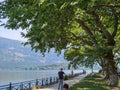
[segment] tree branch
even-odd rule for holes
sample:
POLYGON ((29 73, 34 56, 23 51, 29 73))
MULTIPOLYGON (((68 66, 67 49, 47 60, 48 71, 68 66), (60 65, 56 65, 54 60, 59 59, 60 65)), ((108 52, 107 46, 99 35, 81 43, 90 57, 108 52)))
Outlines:
POLYGON ((113 38, 115 37, 118 29, 118 17, 115 10, 113 8, 112 11, 113 9, 114 19, 114 30, 112 34, 113 38))
POLYGON ((76 22, 80 24, 78 25, 82 25, 81 26, 91 37, 93 34, 85 24, 82 20, 78 19, 75 19, 76 22))
POLYGON ((94 44, 95 43, 89 40, 90 39, 87 40, 85 36, 79 37, 81 36, 78 36, 72 32, 70 30, 69 32, 70 36, 72 33, 72 36, 70 37, 65 38, 63 37, 64 40, 68 39, 71 40, 71 39, 75 41, 77 40, 81 40, 82 42, 88 44, 86 45, 93 46, 94 44))
MULTIPOLYGON (((91 37, 93 37, 93 34, 90 30, 85 24, 82 20, 78 19, 75 19, 76 22, 80 24, 79 25, 84 29, 82 30, 85 30, 87 34, 91 37)), ((93 43, 92 41, 91 43, 85 40, 82 40, 92 46, 93 45, 97 45, 97 40, 96 42, 95 38, 91 38, 93 39, 93 43)))
POLYGON ((112 36, 105 28, 102 24, 102 22, 101 22, 99 17, 94 11, 92 12, 87 12, 92 15, 93 15, 94 18, 97 26, 100 30, 100 33, 104 36, 102 37, 106 38, 109 44, 115 44, 114 38, 112 36))

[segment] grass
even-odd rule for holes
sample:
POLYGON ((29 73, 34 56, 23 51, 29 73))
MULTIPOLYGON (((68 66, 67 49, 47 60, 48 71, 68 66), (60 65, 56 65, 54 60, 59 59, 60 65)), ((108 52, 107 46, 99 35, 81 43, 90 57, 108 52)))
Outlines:
POLYGON ((92 79, 91 75, 89 75, 82 80, 78 83, 71 87, 70 90, 110 90, 110 88, 107 84, 105 80, 98 74, 95 74, 95 77, 92 79))

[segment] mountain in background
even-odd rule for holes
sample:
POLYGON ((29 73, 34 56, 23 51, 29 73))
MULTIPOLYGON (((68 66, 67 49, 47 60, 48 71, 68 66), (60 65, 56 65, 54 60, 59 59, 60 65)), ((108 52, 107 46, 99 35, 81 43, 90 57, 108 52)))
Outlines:
POLYGON ((39 52, 36 53, 36 52, 30 49, 32 48, 28 45, 29 46, 23 46, 25 45, 21 44, 22 42, 15 40, 8 39, 0 37, 0 69, 8 69, 23 68, 35 67, 42 66, 50 65, 55 64, 61 65, 61 63, 68 62, 64 59, 64 55, 62 52, 62 54, 58 56, 54 51, 54 49, 51 49, 51 51, 45 55, 45 57, 43 57, 43 55, 39 52))

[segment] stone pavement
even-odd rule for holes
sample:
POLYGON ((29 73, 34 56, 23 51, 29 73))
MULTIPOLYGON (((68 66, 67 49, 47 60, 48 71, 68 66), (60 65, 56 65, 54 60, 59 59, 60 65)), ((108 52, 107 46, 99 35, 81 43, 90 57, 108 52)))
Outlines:
MULTIPOLYGON (((81 80, 90 73, 86 73, 88 74, 82 74, 71 79, 63 81, 65 82, 63 83, 67 83, 69 86, 70 87, 77 83, 81 80)), ((31 90, 58 90, 57 87, 58 89, 58 84, 54 84, 46 87, 43 87, 39 89, 35 89, 35 88, 31 90)))

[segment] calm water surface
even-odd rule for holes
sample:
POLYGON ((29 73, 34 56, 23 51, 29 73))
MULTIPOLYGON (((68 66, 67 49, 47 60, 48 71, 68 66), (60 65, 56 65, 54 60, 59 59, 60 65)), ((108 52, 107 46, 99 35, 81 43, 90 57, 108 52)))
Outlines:
MULTIPOLYGON (((0 86, 3 85, 9 84, 10 82, 15 83, 19 82, 32 80, 39 79, 52 76, 53 78, 53 76, 57 76, 58 70, 46 70, 34 71, 30 70, 32 71, 7 71, 9 70, 6 71, 0 70, 0 86)), ((71 72, 71 70, 65 70, 63 71, 67 74, 70 74, 71 72)), ((82 72, 82 70, 74 70, 74 73, 78 73, 82 72)))

